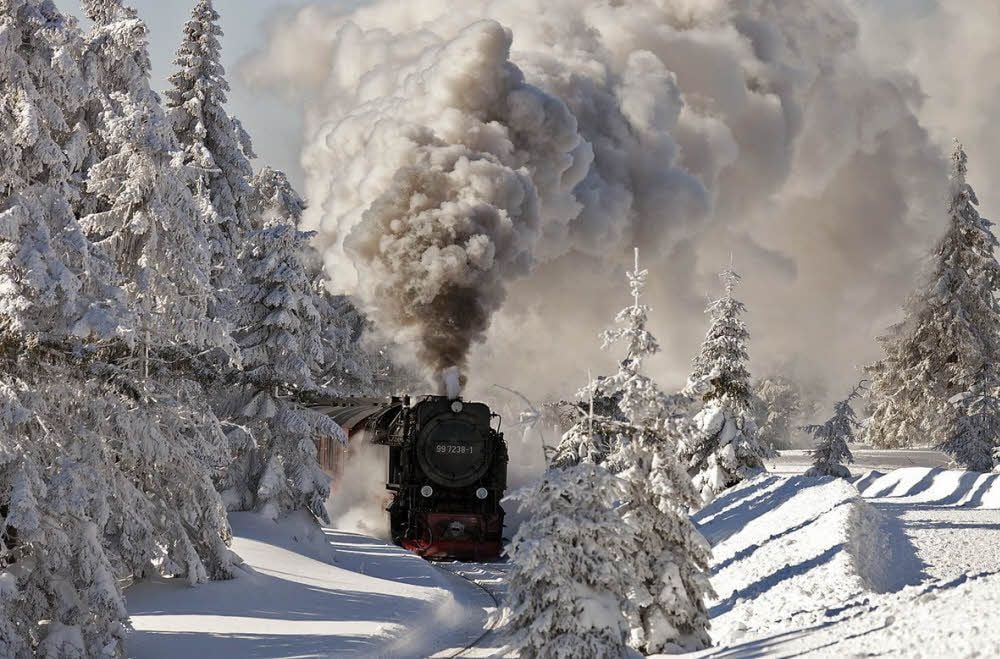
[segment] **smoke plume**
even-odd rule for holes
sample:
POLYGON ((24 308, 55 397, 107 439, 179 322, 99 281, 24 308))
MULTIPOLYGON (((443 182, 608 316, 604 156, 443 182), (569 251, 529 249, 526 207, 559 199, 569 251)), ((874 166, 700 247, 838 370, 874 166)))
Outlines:
MULTIPOLYGON (((650 275, 651 326, 666 350, 653 367, 664 385, 681 382, 705 329, 704 296, 717 293, 714 273, 732 257, 745 282, 738 294, 750 308, 751 350, 757 375, 782 364, 836 383, 856 379, 855 368, 878 354, 874 341, 913 285, 921 256, 945 227, 946 168, 939 145, 950 141, 947 117, 953 99, 972 102, 1000 95, 972 84, 973 74, 946 75, 949 34, 986 53, 997 43, 975 31, 976 20, 931 7, 923 13, 882 7, 884 0, 473 0, 383 0, 345 12, 318 3, 276 21, 267 47, 244 64, 250 82, 285 92, 302 103, 308 117, 302 162, 307 174, 308 228, 317 230, 335 286, 357 295, 383 328, 418 355, 429 371, 465 365, 480 396, 494 381, 514 387, 534 398, 565 395, 582 385, 586 366, 598 368, 596 335, 629 300, 622 273, 636 244, 650 275)), ((977 130, 972 109, 957 128, 977 130)), ((965 135, 976 170, 975 135, 965 135)), ((974 0, 988 16, 996 3, 974 0)))

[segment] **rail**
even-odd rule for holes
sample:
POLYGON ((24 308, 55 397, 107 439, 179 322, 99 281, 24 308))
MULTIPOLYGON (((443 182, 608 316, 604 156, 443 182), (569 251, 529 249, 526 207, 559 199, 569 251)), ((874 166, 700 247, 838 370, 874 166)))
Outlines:
MULTIPOLYGON (((486 574, 486 566, 499 568, 497 574, 491 575, 491 581, 503 581, 504 564, 441 563, 435 565, 440 569, 460 578, 482 590, 493 602, 495 611, 489 618, 482 634, 462 648, 449 654, 437 654, 433 656, 443 659, 455 659, 463 657, 468 657, 470 652, 477 648, 482 641, 497 630, 501 619, 502 599, 499 594, 486 587, 483 583, 467 574, 468 569, 478 569, 486 574)), ((488 656, 492 657, 502 657, 502 649, 488 656)))

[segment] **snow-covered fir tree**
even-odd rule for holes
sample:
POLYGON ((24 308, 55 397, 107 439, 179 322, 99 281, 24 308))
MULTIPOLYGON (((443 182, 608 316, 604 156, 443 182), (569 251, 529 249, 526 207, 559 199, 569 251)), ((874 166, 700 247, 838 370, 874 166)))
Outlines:
POLYGON ((357 395, 366 396, 387 395, 406 389, 398 387, 394 389, 391 385, 395 378, 394 367, 384 350, 368 349, 365 344, 365 333, 369 325, 368 321, 347 296, 332 295, 326 288, 326 276, 321 274, 313 278, 314 299, 322 321, 321 339, 324 352, 323 362, 315 366, 314 379, 323 390, 333 395, 357 395))
POLYGON ((229 88, 221 58, 219 15, 210 0, 198 0, 184 29, 184 38, 174 63, 179 68, 169 79, 170 87, 165 94, 167 114, 184 150, 186 164, 201 173, 196 190, 207 191, 217 217, 210 234, 213 256, 212 282, 222 297, 221 306, 213 315, 225 317, 235 300, 224 300, 225 294, 233 290, 239 280, 238 256, 253 225, 253 170, 250 160, 255 157, 249 136, 238 121, 228 114, 225 107, 229 88))
MULTIPOLYGON (((621 482, 601 466, 585 461, 566 468, 549 470, 537 485, 513 494, 527 517, 513 538, 509 551, 512 566, 507 597, 508 649, 524 658, 636 657, 627 645, 629 626, 623 612, 629 605, 627 595, 635 580, 631 572, 635 543, 631 530, 613 507, 622 497, 621 482)), ((592 446, 584 454, 590 454, 595 447, 591 419, 583 421, 572 429, 575 444, 592 446)))
POLYGON ((702 397, 704 407, 694 416, 698 429, 694 441, 682 447, 682 455, 696 487, 705 503, 721 491, 765 470, 763 460, 774 455, 773 450, 759 442, 756 424, 752 417, 752 399, 749 370, 747 366, 749 333, 741 317, 746 310, 743 303, 734 298, 733 291, 742 278, 730 267, 719 275, 725 286, 725 295, 708 306, 712 321, 699 353, 695 359, 691 382, 705 382, 702 397))
POLYGON ((951 465, 956 468, 972 471, 991 472, 997 465, 997 459, 1000 448, 1000 400, 998 396, 1000 383, 996 382, 993 364, 984 364, 984 369, 990 371, 977 377, 977 383, 971 391, 955 396, 950 402, 956 410, 948 430, 948 438, 936 448, 951 457, 951 465))
POLYGON ((95 131, 90 140, 96 159, 86 174, 85 204, 89 212, 80 220, 89 237, 115 260, 131 310, 140 320, 138 343, 146 350, 177 352, 192 355, 217 347, 231 355, 235 349, 225 322, 206 316, 215 293, 210 280, 211 254, 207 236, 215 217, 205 197, 191 194, 196 176, 181 164, 182 156, 177 140, 149 83, 150 69, 146 27, 133 9, 116 0, 86 0, 85 9, 95 25, 86 38, 84 62, 92 92, 95 131))
POLYGON ((859 385, 844 399, 835 403, 833 416, 821 425, 804 425, 803 430, 814 438, 816 444, 810 455, 814 461, 812 467, 806 472, 805 476, 833 476, 843 478, 850 478, 850 472, 844 463, 853 463, 854 459, 847 443, 856 441, 854 430, 860 427, 851 401, 861 396, 862 387, 859 385))
POLYGON ((19 341, 28 334, 37 342, 60 341, 67 337, 105 339, 123 336, 122 329, 127 323, 120 293, 112 283, 113 266, 100 250, 94 249, 82 231, 70 205, 78 194, 77 177, 86 153, 87 134, 82 120, 86 91, 77 60, 81 47, 79 34, 66 25, 65 19, 50 2, 9 0, 0 16, 4 23, 3 55, 0 62, 0 119, 5 127, 0 137, 0 209, 3 229, 0 243, 0 332, 14 334, 19 341))
MULTIPOLYGON (((602 407, 614 407, 612 417, 641 427, 667 420, 673 422, 669 427, 677 432, 673 439, 677 440, 687 427, 684 422, 686 407, 691 401, 683 394, 669 395, 664 393, 655 382, 642 372, 643 359, 658 352, 660 348, 655 338, 646 328, 650 307, 639 303, 649 271, 639 269, 638 252, 636 248, 634 268, 627 276, 633 303, 620 311, 615 318, 615 326, 601 333, 602 348, 607 349, 620 343, 625 345, 625 354, 616 373, 593 380, 580 394, 581 399, 599 401, 602 407)), ((606 438, 601 449, 606 456, 612 454, 617 449, 612 438, 606 438)))
MULTIPOLYGON (((633 303, 616 315, 617 326, 602 334, 605 347, 624 342, 625 354, 617 373, 591 384, 584 394, 617 400, 621 420, 604 417, 594 431, 599 453, 607 453, 606 465, 623 480, 624 496, 620 512, 636 538, 635 582, 630 591, 630 646, 645 654, 703 648, 709 646, 708 616, 703 599, 712 592, 707 577, 710 548, 689 519, 689 511, 701 503, 688 475, 676 457, 680 446, 691 441, 692 428, 686 412, 689 399, 684 395, 667 395, 641 371, 644 359, 659 349, 656 340, 646 327, 649 307, 639 303, 648 272, 639 268, 637 251, 634 269, 627 274, 633 303)), ((556 454, 573 450, 573 434, 564 438, 556 454)))
MULTIPOLYGON (((548 466, 554 468, 566 468, 585 462, 600 464, 608 458, 609 439, 617 434, 610 422, 615 420, 610 417, 596 417, 595 412, 594 383, 592 377, 586 388, 579 393, 580 397, 585 398, 583 405, 572 405, 573 424, 561 437, 559 442, 548 458, 548 466), (595 417, 599 422, 595 429, 595 417), (607 428, 607 433, 601 430, 607 428)), ((616 405, 613 411, 618 412, 616 405)))
POLYGON ((978 215, 976 194, 967 182, 967 155, 959 143, 952 154, 951 197, 948 211, 949 221, 947 232, 933 253, 933 269, 929 280, 909 300, 904 321, 892 328, 889 336, 880 339, 886 355, 868 369, 872 379, 871 398, 872 415, 866 427, 866 438, 874 446, 889 448, 917 445, 940 445, 955 436, 958 417, 966 413, 948 401, 968 391, 993 392, 998 385, 992 370, 983 367, 1000 362, 1000 310, 996 297, 1000 279, 1000 267, 993 253, 997 242, 990 222, 978 215))
POLYGON ((783 375, 775 375, 759 379, 753 386, 752 405, 754 420, 758 428, 758 438, 761 443, 773 449, 787 449, 792 447, 792 433, 801 416, 802 406, 799 388, 793 381, 783 375))
POLYGON ((132 577, 150 574, 149 564, 159 561, 168 575, 183 574, 193 583, 229 575, 228 526, 221 503, 212 486, 212 476, 229 462, 226 440, 201 385, 192 380, 198 355, 212 348, 233 356, 236 348, 226 324, 208 318, 207 311, 214 294, 209 281, 210 256, 205 238, 210 210, 206 200, 193 197, 186 184, 193 178, 180 164, 178 144, 149 85, 148 31, 133 9, 118 0, 86 0, 84 7, 95 26, 86 37, 83 61, 91 91, 91 103, 100 109, 90 142, 96 158, 86 173, 83 207, 91 210, 81 223, 97 246, 113 257, 134 322, 134 353, 102 367, 109 384, 103 392, 103 404, 118 411, 102 427, 101 434, 121 449, 115 468, 136 486, 133 496, 118 499, 157 509, 147 535, 135 540, 125 528, 117 539, 131 550, 121 561, 132 577))
POLYGON ((326 415, 311 410, 296 400, 300 394, 318 389, 311 375, 323 358, 320 319, 305 258, 309 235, 295 229, 305 206, 283 173, 266 168, 254 180, 257 198, 251 208, 256 215, 258 229, 251 232, 239 256, 244 279, 236 291, 236 337, 242 356, 242 369, 235 377, 241 384, 226 391, 220 408, 230 422, 229 433, 235 460, 221 486, 230 509, 258 509, 273 517, 302 506, 328 522, 324 504, 330 492, 329 479, 318 464, 314 439, 332 437, 347 442, 340 427, 326 415))

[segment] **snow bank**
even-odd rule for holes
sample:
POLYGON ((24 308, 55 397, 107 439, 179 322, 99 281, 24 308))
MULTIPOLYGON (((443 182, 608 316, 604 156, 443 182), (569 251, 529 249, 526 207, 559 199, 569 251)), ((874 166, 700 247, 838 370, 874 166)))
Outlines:
POLYGON ((365 536, 319 528, 305 516, 294 516, 276 523, 252 513, 231 513, 235 550, 245 561, 240 578, 189 588, 171 579, 139 583, 126 592, 135 632, 128 637, 127 654, 145 659, 176 657, 377 656, 427 656, 444 647, 460 647, 483 632, 485 593, 408 552, 365 536))
POLYGON ((961 471, 948 471, 938 468, 913 467, 898 469, 887 474, 875 472, 862 476, 855 485, 866 499, 890 499, 894 502, 901 503, 991 509, 1000 509, 1000 474, 989 474, 961 471))
POLYGON ((842 479, 770 476, 757 478, 729 491, 694 517, 713 547, 712 583, 719 597, 710 603, 713 641, 727 646, 748 636, 764 636, 808 627, 829 615, 829 607, 869 594, 896 590, 913 581, 920 572, 900 530, 893 527, 893 522, 861 498, 857 490, 842 479))

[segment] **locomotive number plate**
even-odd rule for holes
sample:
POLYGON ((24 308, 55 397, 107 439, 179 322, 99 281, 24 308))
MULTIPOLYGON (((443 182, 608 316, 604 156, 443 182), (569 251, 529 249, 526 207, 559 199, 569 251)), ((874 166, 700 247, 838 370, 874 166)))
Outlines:
POLYGON ((435 452, 439 454, 473 454, 474 450, 472 446, 458 445, 453 445, 437 444, 435 447, 435 452))

